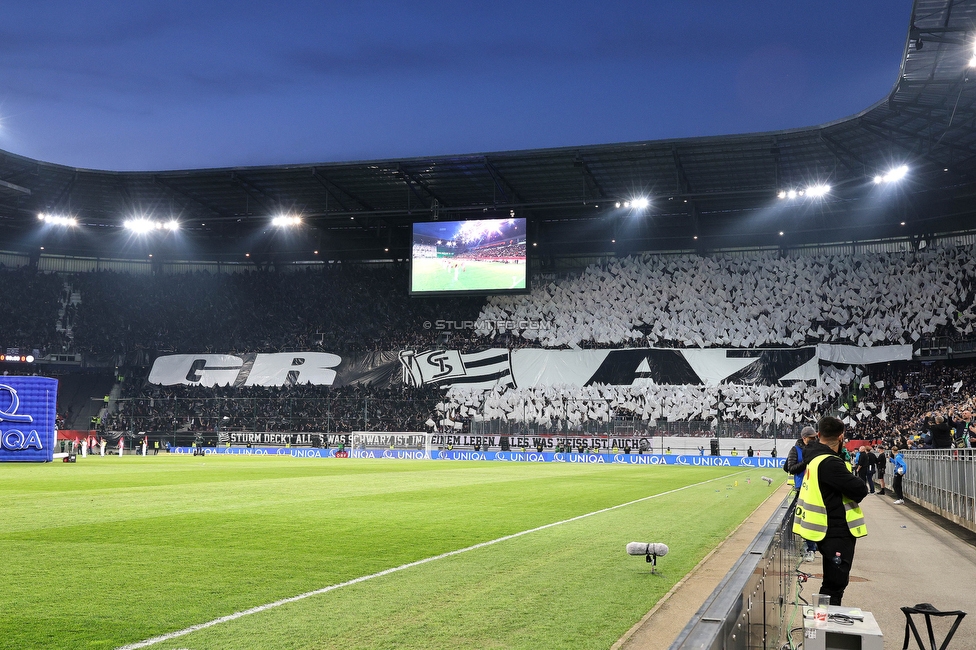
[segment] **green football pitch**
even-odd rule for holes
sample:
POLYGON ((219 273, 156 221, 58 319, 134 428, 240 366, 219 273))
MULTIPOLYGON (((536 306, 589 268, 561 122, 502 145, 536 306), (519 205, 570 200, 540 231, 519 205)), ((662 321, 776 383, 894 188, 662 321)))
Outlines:
POLYGON ((411 290, 416 292, 437 291, 461 291, 525 289, 526 264, 514 264, 496 261, 484 261, 464 260, 464 269, 447 267, 444 259, 417 259, 412 262, 411 277, 411 290))
POLYGON ((0 648, 115 648, 183 630, 254 608, 361 578, 366 579, 151 644, 152 648, 608 648, 772 492, 756 470, 615 465, 312 459, 254 457, 250 456, 81 458, 77 464, 0 465, 0 648), (624 554, 629 541, 664 542, 673 549, 653 575, 642 558, 624 554))

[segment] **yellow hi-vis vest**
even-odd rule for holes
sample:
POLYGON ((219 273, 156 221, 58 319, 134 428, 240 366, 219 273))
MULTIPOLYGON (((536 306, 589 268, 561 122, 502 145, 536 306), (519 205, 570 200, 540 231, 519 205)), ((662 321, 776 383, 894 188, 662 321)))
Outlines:
MULTIPOLYGON (((819 541, 825 538, 828 525, 827 511, 820 488, 818 470, 821 463, 827 456, 822 454, 808 463, 796 505, 793 532, 810 541, 819 541)), ((847 524, 851 533, 855 537, 866 536, 867 530, 863 514, 857 503, 843 495, 842 500, 844 505, 847 524)))

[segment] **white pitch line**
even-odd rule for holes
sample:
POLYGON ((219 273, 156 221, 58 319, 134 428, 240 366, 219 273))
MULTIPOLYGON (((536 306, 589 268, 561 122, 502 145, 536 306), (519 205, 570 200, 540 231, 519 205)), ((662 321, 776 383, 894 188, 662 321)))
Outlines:
POLYGON ((489 546, 554 527, 664 496, 719 480, 725 479, 748 470, 741 471, 656 494, 545 525, 508 535, 492 540, 426 558, 326 587, 237 612, 183 629, 117 648, 116 650, 135 650, 173 639, 220 624, 265 611, 287 604, 387 575, 421 565, 489 546))

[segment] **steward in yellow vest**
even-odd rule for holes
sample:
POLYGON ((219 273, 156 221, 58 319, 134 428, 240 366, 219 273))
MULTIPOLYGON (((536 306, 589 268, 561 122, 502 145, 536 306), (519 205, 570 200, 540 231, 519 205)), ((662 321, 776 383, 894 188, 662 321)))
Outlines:
POLYGON ((831 596, 831 605, 840 606, 849 578, 857 538, 868 534, 863 514, 858 504, 869 493, 866 484, 851 473, 851 467, 841 456, 844 440, 844 424, 836 418, 824 417, 818 424, 819 442, 811 442, 802 450, 807 464, 797 500, 793 531, 805 539, 816 542, 823 560, 823 582, 821 593, 831 596))

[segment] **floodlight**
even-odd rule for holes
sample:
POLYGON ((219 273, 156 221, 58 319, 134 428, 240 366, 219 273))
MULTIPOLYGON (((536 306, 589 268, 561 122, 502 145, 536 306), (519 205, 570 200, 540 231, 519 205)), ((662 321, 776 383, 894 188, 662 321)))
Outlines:
POLYGON ((640 210, 646 209, 649 205, 649 199, 645 197, 639 197, 632 202, 633 207, 637 209, 642 209, 640 210))
POLYGON ((830 192, 830 186, 825 184, 819 184, 806 187, 806 192, 808 196, 815 197, 821 197, 830 192))
POLYGON ((969 67, 976 67, 976 55, 975 53, 971 59, 970 58, 969 63, 968 62, 969 67))
POLYGON ((279 227, 290 227, 300 225, 301 221, 301 218, 297 216, 285 215, 280 215, 273 218, 272 225, 279 227))
POLYGON ((171 220, 165 223, 165 228, 171 231, 175 231, 179 229, 180 225, 178 221, 174 220, 171 220))
POLYGON ((907 165, 902 165, 895 168, 888 172, 886 180, 889 182, 895 182, 900 180, 905 177, 908 171, 907 165))
POLYGON ((128 219, 124 221, 124 227, 136 233, 142 234, 150 232, 157 227, 155 222, 145 218, 142 217, 138 218, 128 219))
POLYGON ((787 192, 786 196, 790 199, 794 199, 796 198, 798 194, 796 190, 791 189, 787 192))
POLYGON ((619 201, 615 203, 615 207, 618 208, 622 207, 621 206, 621 204, 619 201))
POLYGON ((909 170, 908 165, 901 165, 891 169, 883 175, 878 175, 874 177, 875 184, 897 182, 904 178, 907 174, 909 170))
POLYGON ((786 191, 785 190, 781 190, 777 195, 778 198, 781 199, 785 199, 787 195, 786 191))
POLYGON ((38 219, 43 222, 49 224, 67 227, 72 227, 78 225, 77 219, 71 216, 55 215, 40 213, 38 215, 38 219))

